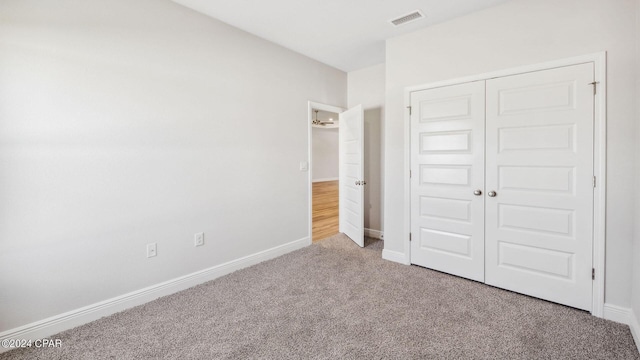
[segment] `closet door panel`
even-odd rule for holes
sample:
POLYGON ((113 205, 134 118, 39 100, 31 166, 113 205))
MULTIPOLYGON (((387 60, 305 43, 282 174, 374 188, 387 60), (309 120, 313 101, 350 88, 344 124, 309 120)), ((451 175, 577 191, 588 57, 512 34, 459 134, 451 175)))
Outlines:
POLYGON ((594 76, 593 64, 589 63, 487 80, 486 131, 486 191, 495 191, 495 196, 486 198, 486 283, 492 285, 586 310, 591 310, 592 290, 593 174, 593 112, 594 100, 592 83, 594 76))
POLYGON ((411 173, 411 263, 479 281, 484 281, 484 202, 482 194, 478 196, 474 195, 475 189, 483 192, 484 174, 484 81, 414 92, 411 96, 411 173))

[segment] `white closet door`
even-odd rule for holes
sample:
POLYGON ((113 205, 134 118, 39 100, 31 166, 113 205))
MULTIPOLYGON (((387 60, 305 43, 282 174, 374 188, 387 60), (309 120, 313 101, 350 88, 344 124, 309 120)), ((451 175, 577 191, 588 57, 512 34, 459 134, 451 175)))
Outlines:
POLYGON ((420 91, 411 94, 411 173, 411 263, 478 281, 484 281, 484 198, 483 193, 484 173, 484 81, 420 91), (482 194, 474 195, 476 189, 482 194))
POLYGON ((499 287, 586 310, 592 310, 592 296, 593 156, 593 125, 594 95, 591 83, 594 78, 593 63, 584 64, 487 80, 486 151, 486 268, 486 283, 499 287))

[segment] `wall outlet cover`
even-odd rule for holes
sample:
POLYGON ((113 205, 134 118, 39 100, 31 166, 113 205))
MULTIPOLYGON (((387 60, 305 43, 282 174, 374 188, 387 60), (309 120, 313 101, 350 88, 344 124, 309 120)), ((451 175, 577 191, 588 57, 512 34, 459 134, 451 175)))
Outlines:
POLYGON ((194 236, 195 244, 196 248, 198 246, 203 246, 204 244, 204 233, 202 232, 198 233, 197 232, 194 236))
POLYGON ((147 244, 147 258, 149 258, 157 256, 157 243, 151 243, 147 244))

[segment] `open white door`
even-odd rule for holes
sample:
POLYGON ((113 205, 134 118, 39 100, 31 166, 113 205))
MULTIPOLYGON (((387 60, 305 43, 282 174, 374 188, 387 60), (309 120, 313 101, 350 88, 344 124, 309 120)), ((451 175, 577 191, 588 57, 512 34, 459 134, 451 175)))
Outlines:
POLYGON ((339 114, 339 230, 350 238, 361 247, 364 247, 364 187, 366 183, 363 178, 363 157, 364 153, 363 144, 363 107, 359 105, 339 114))

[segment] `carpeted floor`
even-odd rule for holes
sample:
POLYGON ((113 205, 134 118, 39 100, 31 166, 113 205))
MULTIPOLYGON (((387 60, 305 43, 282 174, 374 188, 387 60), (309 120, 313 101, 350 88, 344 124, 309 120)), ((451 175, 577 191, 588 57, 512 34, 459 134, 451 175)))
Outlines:
POLYGON ((382 242, 369 239, 363 250, 341 234, 311 246, 178 293, 50 337, 62 339, 62 348, 18 350, 0 354, 0 359, 142 359, 154 358, 177 359, 471 359, 640 359, 637 349, 627 326, 596 318, 585 312, 535 299, 415 266, 405 266, 381 259, 382 242))

